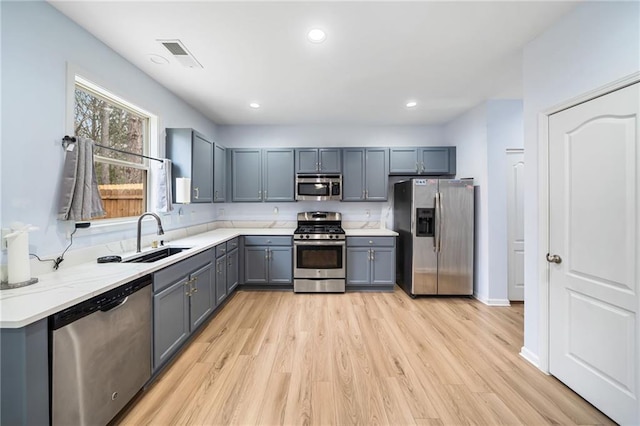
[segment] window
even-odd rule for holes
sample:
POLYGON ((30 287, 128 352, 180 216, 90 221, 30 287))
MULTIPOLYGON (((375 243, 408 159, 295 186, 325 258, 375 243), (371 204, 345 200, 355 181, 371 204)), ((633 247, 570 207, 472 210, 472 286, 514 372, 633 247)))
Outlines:
POLYGON ((74 133, 78 136, 92 139, 99 145, 113 149, 96 147, 94 151, 94 161, 99 189, 106 215, 99 219, 107 219, 138 216, 147 210, 149 165, 146 158, 130 154, 148 155, 151 115, 109 93, 76 75, 74 97, 74 133))

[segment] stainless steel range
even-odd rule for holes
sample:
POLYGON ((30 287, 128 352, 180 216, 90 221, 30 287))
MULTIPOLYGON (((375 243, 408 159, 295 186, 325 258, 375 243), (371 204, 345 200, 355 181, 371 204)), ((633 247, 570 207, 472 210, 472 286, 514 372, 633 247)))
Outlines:
POLYGON ((331 212, 304 212, 297 215, 298 226, 294 233, 294 292, 345 292, 346 261, 345 233, 341 225, 341 213, 331 212))

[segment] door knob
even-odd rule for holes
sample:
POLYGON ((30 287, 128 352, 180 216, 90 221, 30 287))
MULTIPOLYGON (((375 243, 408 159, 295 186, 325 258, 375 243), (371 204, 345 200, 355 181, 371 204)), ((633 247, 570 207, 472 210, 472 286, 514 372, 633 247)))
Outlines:
POLYGON ((561 257, 558 255, 551 255, 548 253, 547 252, 546 259, 549 263, 553 263, 560 264, 562 261, 561 257))

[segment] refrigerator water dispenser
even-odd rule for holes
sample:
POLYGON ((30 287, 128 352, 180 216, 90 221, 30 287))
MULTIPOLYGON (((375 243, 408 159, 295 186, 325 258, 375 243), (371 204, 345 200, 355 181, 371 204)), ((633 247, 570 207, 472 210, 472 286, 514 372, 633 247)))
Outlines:
POLYGON ((416 218, 417 222, 416 233, 416 237, 434 237, 434 222, 435 208, 416 208, 416 218))

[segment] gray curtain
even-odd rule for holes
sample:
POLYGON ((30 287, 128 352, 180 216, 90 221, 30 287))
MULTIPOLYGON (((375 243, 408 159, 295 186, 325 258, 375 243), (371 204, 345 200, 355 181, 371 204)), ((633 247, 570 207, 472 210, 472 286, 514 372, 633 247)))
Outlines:
POLYGON ((67 146, 60 193, 58 220, 87 220, 105 215, 104 209, 98 188, 93 156, 94 142, 90 139, 76 137, 76 143, 70 142, 67 146))

